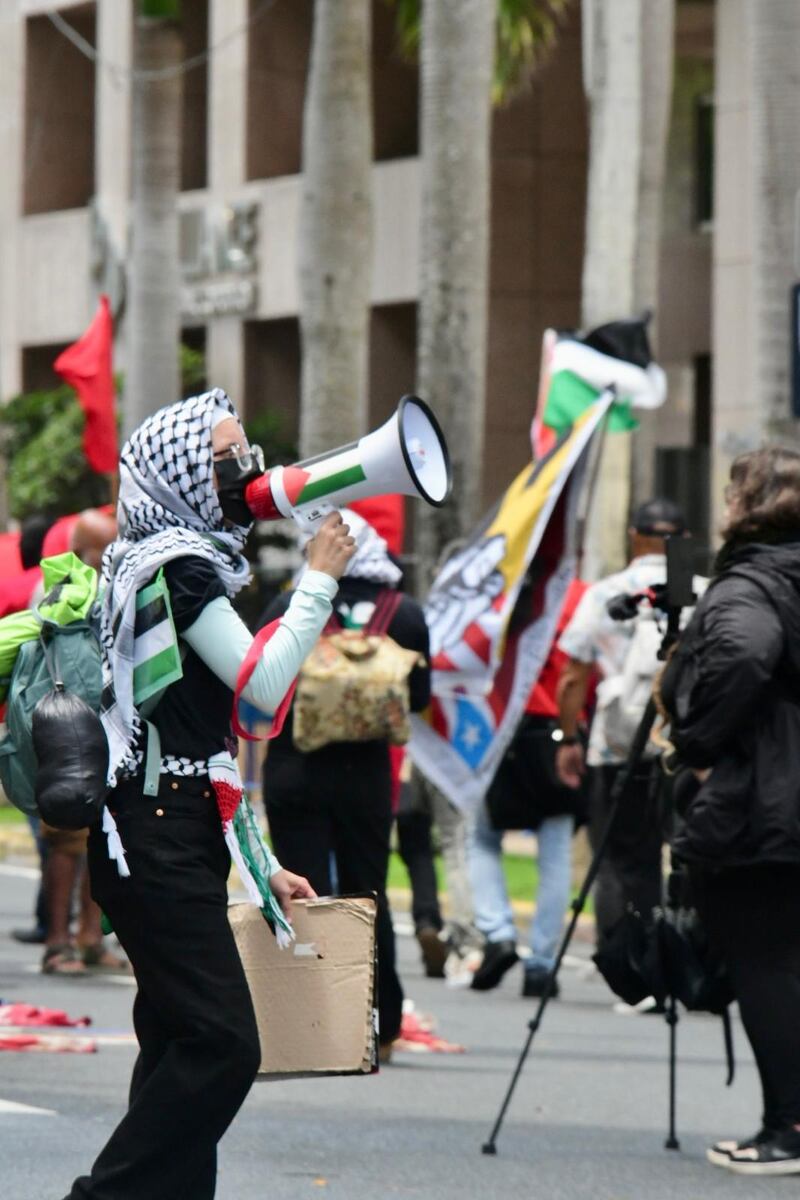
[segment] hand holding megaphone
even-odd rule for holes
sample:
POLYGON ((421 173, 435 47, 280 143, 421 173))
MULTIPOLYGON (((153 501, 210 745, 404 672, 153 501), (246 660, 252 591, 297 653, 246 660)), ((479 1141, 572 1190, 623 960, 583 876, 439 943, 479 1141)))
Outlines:
POLYGON ((443 434, 433 413, 425 402, 415 396, 405 395, 401 400, 396 412, 384 425, 355 442, 291 466, 281 466, 249 478, 245 483, 243 497, 246 509, 253 518, 263 520, 291 517, 307 532, 315 532, 334 509, 366 497, 395 493, 421 497, 437 508, 446 501, 451 489, 451 475, 449 455, 443 434))
POLYGON ((323 572, 337 580, 340 579, 356 549, 357 544, 355 538, 350 535, 349 527, 344 521, 340 513, 334 511, 324 518, 316 533, 309 542, 306 549, 306 555, 309 568, 323 572))

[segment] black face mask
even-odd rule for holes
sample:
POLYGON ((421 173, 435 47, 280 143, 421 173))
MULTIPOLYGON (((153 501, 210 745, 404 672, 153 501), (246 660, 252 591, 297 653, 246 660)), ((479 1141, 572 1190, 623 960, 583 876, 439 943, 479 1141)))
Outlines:
POLYGON ((217 490, 220 507, 225 517, 236 525, 242 527, 250 526, 254 519, 245 499, 246 485, 264 474, 264 455, 260 446, 252 446, 245 450, 234 445, 235 454, 216 460, 214 464, 217 480, 217 490))

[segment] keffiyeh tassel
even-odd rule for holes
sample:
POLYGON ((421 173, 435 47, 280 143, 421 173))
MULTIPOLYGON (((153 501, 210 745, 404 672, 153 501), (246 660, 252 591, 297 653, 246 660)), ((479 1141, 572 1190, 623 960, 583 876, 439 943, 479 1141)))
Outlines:
POLYGON ((209 775, 215 794, 224 832, 225 840, 250 900, 261 908, 275 935, 280 948, 287 948, 294 939, 295 935, 271 889, 269 881, 278 865, 265 844, 254 815, 245 795, 236 762, 229 753, 223 752, 208 759, 209 775))
POLYGON ((130 869, 126 860, 126 853, 114 818, 108 807, 104 805, 102 821, 102 829, 106 836, 109 859, 116 862, 118 873, 121 877, 130 877, 130 869))

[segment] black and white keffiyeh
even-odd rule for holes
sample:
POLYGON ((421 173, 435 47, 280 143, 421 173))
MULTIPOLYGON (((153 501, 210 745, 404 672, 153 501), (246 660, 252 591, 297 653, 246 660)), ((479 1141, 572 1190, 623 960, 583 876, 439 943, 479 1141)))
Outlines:
MULTIPOLYGON (((101 618, 101 634, 104 688, 100 715, 108 738, 110 758, 108 782, 112 787, 121 776, 135 773, 140 756, 141 723, 133 699, 133 681, 136 595, 168 561, 187 555, 201 556, 212 564, 229 596, 235 595, 250 579, 250 567, 242 552, 249 529, 226 525, 213 483, 212 429, 220 408, 239 418, 234 406, 222 389, 216 389, 165 407, 146 419, 131 436, 121 452, 118 512, 119 536, 105 551, 102 574, 104 590, 101 618)), ((180 774, 196 773, 189 760, 174 760, 180 774)))
MULTIPOLYGON (((362 579, 392 588, 397 588, 402 578, 402 571, 390 557, 386 540, 359 514, 346 506, 338 510, 356 542, 356 548, 345 569, 343 578, 362 579)), ((300 537, 304 547, 313 535, 305 531, 300 537)))

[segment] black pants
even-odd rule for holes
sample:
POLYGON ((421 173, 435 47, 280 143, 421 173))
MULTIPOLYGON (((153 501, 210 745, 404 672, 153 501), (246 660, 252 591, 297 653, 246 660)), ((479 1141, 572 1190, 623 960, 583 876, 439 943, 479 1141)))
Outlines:
MULTIPOLYGON (((597 877, 594 896, 598 938, 601 942, 630 906, 647 919, 662 900, 662 847, 665 835, 665 823, 657 790, 656 764, 648 763, 640 768, 625 800, 619 807, 607 847, 597 877)), ((611 790, 622 767, 611 765, 590 768, 589 791, 589 836, 592 849, 596 850, 606 826, 610 809, 611 790)))
POLYGON ((68 1200, 212 1200, 216 1185, 216 1146, 250 1090, 260 1059, 258 1035, 250 995, 227 917, 227 883, 230 861, 209 779, 171 779, 163 775, 158 798, 142 797, 140 781, 122 785, 110 797, 130 869, 130 878, 121 878, 107 854, 105 836, 96 827, 89 840, 89 863, 93 896, 107 914, 133 966, 139 990, 134 1003, 134 1023, 140 1047, 130 1090, 130 1108, 95 1162, 91 1175, 75 1181, 68 1200))
POLYGON ((412 915, 416 930, 428 927, 440 931, 443 925, 439 901, 431 835, 432 823, 430 814, 423 809, 414 807, 409 796, 410 788, 406 785, 401 792, 400 806, 396 818, 396 824, 399 852, 409 874, 412 896, 412 915))
POLYGON ((264 779, 267 816, 274 849, 279 860, 291 870, 306 876, 319 895, 329 895, 333 890, 332 865, 336 865, 336 889, 340 894, 374 892, 379 896, 376 933, 378 952, 378 1002, 381 1043, 388 1043, 398 1035, 402 1016, 403 993, 395 966, 395 938, 386 892, 392 818, 390 769, 385 747, 354 744, 350 753, 343 747, 336 748, 339 753, 308 762, 313 756, 268 756, 264 779), (325 761, 330 765, 328 770, 316 769, 325 761))
POLYGON ((712 944, 726 962, 740 1010, 742 1021, 756 1060, 763 1092, 763 1125, 777 1130, 800 1123, 800 896, 800 865, 774 864, 718 872, 692 871, 693 893, 712 944))

